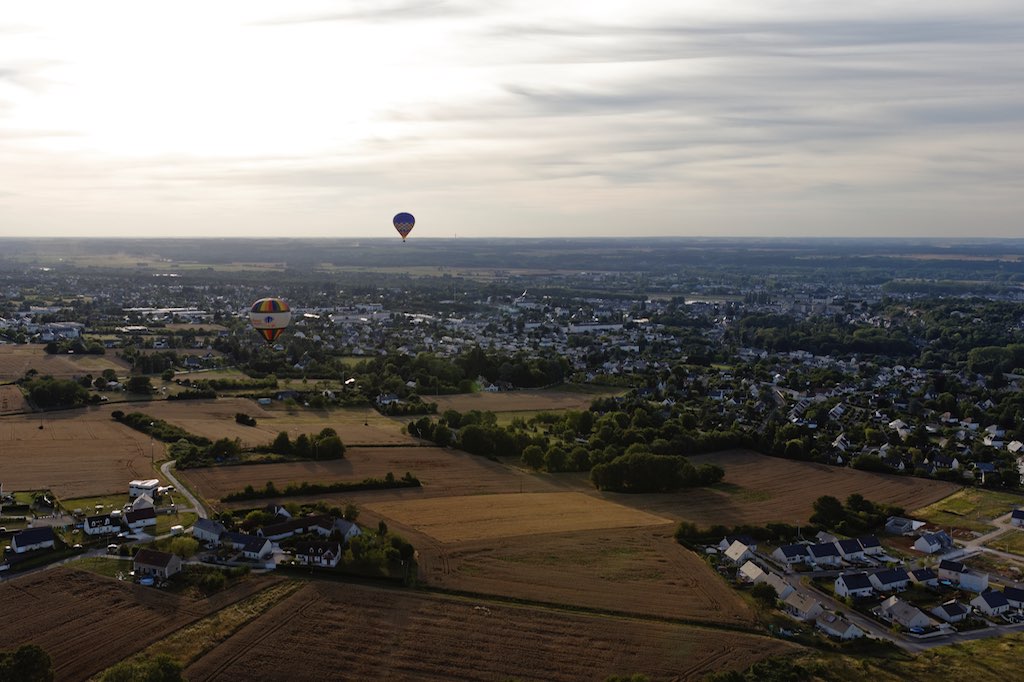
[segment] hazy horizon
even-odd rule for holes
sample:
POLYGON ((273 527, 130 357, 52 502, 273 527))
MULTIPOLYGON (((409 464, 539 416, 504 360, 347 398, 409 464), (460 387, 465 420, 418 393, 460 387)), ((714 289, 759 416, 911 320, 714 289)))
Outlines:
POLYGON ((351 2, 305 0, 287 5, 265 2, 144 4, 121 1, 98 5, 61 1, 8 7, 0 24, 0 237, 263 238, 397 239, 390 218, 403 210, 418 218, 409 242, 420 239, 586 237, 1006 239, 1020 236, 1024 191, 1024 65, 1014 58, 1024 44, 1024 8, 1011 0, 849 5, 813 1, 594 3, 351 2))

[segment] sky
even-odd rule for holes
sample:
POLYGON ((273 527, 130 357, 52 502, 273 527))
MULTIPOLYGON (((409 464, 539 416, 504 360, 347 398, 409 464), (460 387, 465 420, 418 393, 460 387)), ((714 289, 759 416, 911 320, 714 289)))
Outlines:
POLYGON ((418 238, 639 236, 1024 237, 1024 4, 1017 0, 865 0, 844 3, 826 0, 435 1, 431 0, 91 2, 8 3, 0 15, 0 237, 39 236, 210 237, 396 237, 391 216, 405 210, 418 218, 410 242, 418 238))

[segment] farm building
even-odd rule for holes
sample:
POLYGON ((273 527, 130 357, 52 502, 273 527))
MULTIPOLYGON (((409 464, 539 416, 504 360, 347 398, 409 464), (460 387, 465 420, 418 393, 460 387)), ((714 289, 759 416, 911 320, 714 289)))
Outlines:
POLYGON ((55 538, 52 528, 48 527, 33 528, 27 529, 15 534, 12 536, 10 546, 15 553, 22 553, 39 549, 54 548, 55 544, 55 538))
POLYGON ((150 575, 165 579, 181 571, 182 559, 176 555, 149 549, 142 549, 134 556, 133 567, 137 575, 150 575))
POLYGON ((134 499, 140 495, 145 494, 149 495, 150 499, 154 499, 159 487, 159 479, 146 479, 144 480, 132 480, 129 484, 129 498, 134 499))
POLYGON ((258 530, 258 534, 271 540, 278 541, 292 536, 315 532, 323 536, 329 536, 334 525, 330 517, 319 515, 295 518, 290 520, 265 526, 258 530))
POLYGON ((133 499, 129 506, 130 510, 136 510, 148 507, 155 507, 154 500, 148 493, 142 493, 133 499))
POLYGON ((318 541, 315 542, 305 542, 297 544, 295 550, 295 557, 297 561, 309 565, 335 568, 340 560, 342 553, 340 542, 318 541))

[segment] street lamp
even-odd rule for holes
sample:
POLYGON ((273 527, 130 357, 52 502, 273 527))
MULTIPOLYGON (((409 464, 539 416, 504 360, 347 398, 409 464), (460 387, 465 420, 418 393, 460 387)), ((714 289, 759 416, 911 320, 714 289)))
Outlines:
POLYGON ((151 431, 149 432, 151 444, 151 467, 155 466, 154 459, 154 441, 153 434, 152 430, 155 425, 155 422, 150 422, 151 431))

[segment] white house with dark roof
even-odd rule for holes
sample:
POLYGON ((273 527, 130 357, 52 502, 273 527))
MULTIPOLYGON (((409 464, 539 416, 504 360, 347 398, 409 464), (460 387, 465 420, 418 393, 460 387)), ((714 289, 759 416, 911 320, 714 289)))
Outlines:
POLYGON ((920 568, 909 571, 909 575, 912 582, 919 584, 925 585, 930 587, 934 587, 938 585, 938 575, 930 568, 920 568))
POLYGON ((845 539, 834 542, 843 560, 850 561, 858 561, 863 560, 865 556, 863 548, 859 540, 855 539, 845 539))
POLYGON ((906 570, 902 568, 893 568, 891 569, 884 569, 871 574, 869 580, 872 586, 879 592, 888 592, 905 590, 908 586, 910 581, 910 577, 906 570))
POLYGON ((94 536, 115 534, 121 531, 121 525, 119 520, 113 518, 108 514, 99 515, 86 517, 83 523, 83 532, 87 535, 94 536))
POLYGON ((842 562, 839 550, 834 542, 811 545, 808 549, 808 554, 811 562, 819 566, 839 566, 842 562))
POLYGON ((953 548, 953 540, 944 530, 932 533, 925 533, 918 538, 913 545, 913 549, 929 554, 933 554, 939 552, 945 552, 953 548))
POLYGON ((980 593, 988 589, 989 577, 987 573, 978 572, 970 569, 960 562, 946 560, 942 560, 939 564, 937 575, 940 580, 950 580, 964 589, 980 593))
POLYGON ((1005 587, 1003 590, 1003 594, 1006 598, 1012 609, 1020 609, 1024 608, 1024 589, 1013 587, 1005 587))
POLYGON ((156 527, 156 515, 154 507, 144 507, 137 510, 128 510, 123 516, 124 522, 131 531, 140 531, 148 527, 156 527))
POLYGON ((954 599, 946 602, 932 609, 931 613, 947 623, 956 623, 965 620, 970 612, 969 608, 954 599))
POLYGON ((1024 509, 1016 509, 1011 512, 1011 523, 1015 526, 1024 526, 1024 509))
POLYGON ((310 542, 299 542, 295 547, 295 557, 297 561, 309 565, 333 568, 337 566, 342 556, 342 551, 340 543, 336 541, 314 541, 310 542))
POLYGON ((1010 610, 1010 605, 1003 592, 993 590, 989 590, 981 593, 969 603, 976 608, 987 616, 997 616, 1010 610))
POLYGON ((48 526, 34 528, 29 528, 14 534, 11 538, 10 546, 13 551, 18 554, 40 549, 52 549, 55 545, 55 537, 52 528, 48 526))
POLYGON ((844 598, 850 596, 857 598, 868 597, 873 593, 874 589, 866 573, 856 573, 842 574, 836 578, 834 588, 836 596, 844 598))
POLYGON ((774 551, 771 556, 781 563, 788 564, 806 563, 808 559, 808 545, 796 544, 781 546, 774 551))
POLYGON ((877 537, 873 536, 865 536, 857 539, 860 543, 863 553, 868 556, 876 556, 884 553, 884 549, 877 537))

